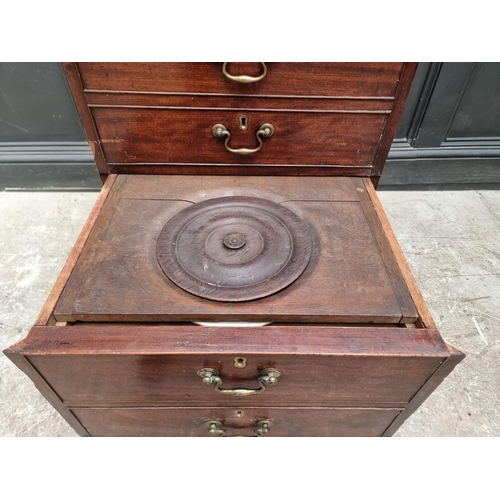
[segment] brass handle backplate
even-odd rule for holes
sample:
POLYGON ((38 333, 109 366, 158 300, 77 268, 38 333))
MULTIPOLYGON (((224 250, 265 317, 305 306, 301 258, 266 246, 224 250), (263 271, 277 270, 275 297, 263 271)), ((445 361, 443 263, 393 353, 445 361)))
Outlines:
MULTIPOLYGON (((210 436, 220 437, 224 437, 226 434, 226 429, 223 423, 219 421, 214 420, 206 423, 208 428, 208 432, 210 436)), ((256 423, 254 430, 254 437, 260 437, 264 435, 268 434, 270 427, 274 424, 269 420, 264 420, 256 423)), ((251 437, 249 436, 237 435, 232 437, 251 437)))
POLYGON ((246 75, 237 75, 239 76, 230 75, 227 71, 227 62, 223 63, 222 71, 225 77, 232 81, 240 83, 253 83, 257 82, 261 80, 266 77, 267 71, 266 63, 262 62, 261 63, 263 71, 261 75, 254 77, 246 75))
POLYGON ((220 393, 239 397, 252 395, 261 393, 265 390, 267 385, 275 385, 279 376, 281 376, 281 370, 274 368, 269 368, 261 371, 257 380, 260 387, 256 389, 237 388, 233 389, 222 389, 221 386, 223 381, 217 370, 210 368, 202 368, 196 374, 203 379, 203 383, 207 386, 213 384, 215 385, 215 391, 220 393))
POLYGON ((235 149, 230 148, 228 143, 231 137, 231 132, 227 128, 227 127, 221 124, 217 124, 212 127, 212 133, 215 138, 221 139, 225 139, 224 145, 227 151, 233 153, 237 154, 246 155, 258 152, 262 147, 263 144, 262 139, 266 139, 271 137, 274 133, 274 126, 268 123, 265 123, 260 127, 256 133, 256 137, 260 145, 256 148, 252 149, 245 148, 235 149))

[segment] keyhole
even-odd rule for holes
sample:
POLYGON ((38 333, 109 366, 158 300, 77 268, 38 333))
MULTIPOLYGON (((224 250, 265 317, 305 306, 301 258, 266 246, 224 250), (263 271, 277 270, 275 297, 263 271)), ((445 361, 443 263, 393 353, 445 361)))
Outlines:
POLYGON ((239 128, 242 130, 247 130, 248 126, 248 117, 244 115, 242 115, 239 117, 239 121, 240 123, 239 128))
POLYGON ((246 359, 242 357, 236 357, 238 358, 234 358, 234 366, 238 368, 244 368, 246 365, 246 359))

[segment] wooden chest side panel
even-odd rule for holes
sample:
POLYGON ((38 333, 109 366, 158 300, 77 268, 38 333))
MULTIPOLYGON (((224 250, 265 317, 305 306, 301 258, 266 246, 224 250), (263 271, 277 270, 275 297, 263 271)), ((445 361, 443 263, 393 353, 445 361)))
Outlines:
POLYGON ((211 421, 220 421, 226 436, 254 436, 258 421, 271 421, 268 436, 281 437, 289 436, 296 437, 334 437, 380 436, 402 410, 395 408, 382 409, 368 408, 364 409, 312 408, 243 408, 240 412, 241 417, 236 417, 234 409, 202 407, 202 408, 105 408, 93 409, 79 408, 71 410, 84 424, 91 436, 150 437, 200 437, 209 436, 207 423, 211 421))
POLYGON ((20 352, 23 344, 27 341, 22 341, 3 351, 3 352, 16 366, 30 378, 34 385, 46 399, 61 415, 78 434, 82 436, 88 436, 87 432, 72 412, 70 412, 49 384, 31 364, 20 352))
POLYGON ((432 393, 465 357, 463 353, 451 346, 447 344, 450 354, 439 367, 433 375, 412 399, 410 403, 405 409, 394 421, 384 434, 384 436, 392 436, 404 422, 432 393))

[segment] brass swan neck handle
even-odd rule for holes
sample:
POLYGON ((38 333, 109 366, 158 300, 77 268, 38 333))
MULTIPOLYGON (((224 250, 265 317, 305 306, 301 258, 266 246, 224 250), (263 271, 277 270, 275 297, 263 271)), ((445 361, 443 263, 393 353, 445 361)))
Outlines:
POLYGON ((270 368, 260 371, 257 381, 260 387, 255 389, 240 388, 230 389, 225 389, 221 388, 222 382, 223 382, 217 370, 210 368, 202 368, 196 374, 203 379, 203 383, 208 386, 214 383, 215 387, 215 391, 220 393, 239 397, 252 395, 261 393, 265 390, 267 385, 273 385, 277 383, 277 379, 283 373, 278 369, 274 368, 270 368))
POLYGON ((233 149, 229 147, 229 141, 231 137, 231 132, 227 128, 227 127, 221 124, 217 124, 212 127, 212 133, 215 138, 221 139, 225 139, 224 145, 227 151, 233 153, 237 154, 244 155, 252 154, 258 152, 262 148, 263 144, 262 139, 266 139, 271 137, 274 133, 274 126, 268 123, 265 123, 257 130, 256 135, 259 145, 257 148, 251 149, 247 148, 233 149))
POLYGON ((254 83, 264 79, 267 73, 267 68, 264 62, 259 63, 262 65, 262 72, 259 76, 255 77, 250 76, 246 75, 237 75, 239 76, 232 75, 227 72, 227 62, 223 63, 222 71, 225 77, 232 81, 246 84, 250 83, 254 83))
MULTIPOLYGON (((254 429, 254 436, 242 435, 235 435, 231 437, 260 437, 268 434, 270 428, 273 424, 273 422, 269 420, 263 420, 256 423, 254 429)), ((222 422, 217 420, 213 420, 206 423, 208 430, 209 435, 215 437, 225 437, 226 433, 226 428, 222 422)))

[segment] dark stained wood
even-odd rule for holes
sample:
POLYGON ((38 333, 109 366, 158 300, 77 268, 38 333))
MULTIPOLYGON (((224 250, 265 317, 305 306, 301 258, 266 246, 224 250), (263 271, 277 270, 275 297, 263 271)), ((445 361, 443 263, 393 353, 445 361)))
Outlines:
POLYGON ((446 343, 450 353, 450 357, 446 358, 433 375, 414 397, 404 411, 394 421, 384 434, 384 436, 392 436, 404 422, 432 393, 465 357, 463 353, 446 343))
MULTIPOLYGON (((281 201, 283 206, 299 214, 301 218, 308 221, 317 244, 307 268, 297 280, 279 293, 254 301, 233 304, 217 303, 193 296, 172 283, 161 269, 156 256, 156 242, 163 227, 173 216, 201 196, 195 185, 187 196, 177 197, 185 189, 186 183, 181 183, 182 189, 174 188, 176 177, 171 180, 167 178, 158 178, 158 184, 164 188, 164 198, 173 186, 171 199, 138 199, 122 198, 117 194, 112 203, 106 205, 102 221, 97 221, 96 226, 68 283, 68 293, 64 293, 55 310, 55 317, 60 321, 221 321, 354 322, 399 323, 403 314, 372 231, 379 231, 366 216, 358 202, 309 201, 314 190, 320 193, 325 185, 316 178, 301 179, 304 197, 293 183, 272 188, 270 198, 278 191, 283 199, 295 199, 299 201, 281 201), (292 189, 289 194, 286 190, 287 185, 292 189)), ((209 198, 224 192, 225 196, 239 195, 241 187, 234 190, 231 180, 227 186, 221 181, 215 193, 203 189, 204 197, 209 198)), ((252 188, 264 193, 269 182, 266 178, 252 181, 252 188)), ((127 193, 134 192, 134 178, 126 178, 127 193)), ((126 181, 121 181, 117 188, 122 189, 126 181)), ((329 186, 335 186, 335 179, 330 179, 329 186)), ((345 179, 338 184, 345 187, 345 179)))
POLYGON ((222 109, 217 110, 204 108, 179 110, 168 110, 145 108, 93 108, 92 113, 98 128, 106 160, 109 164, 152 163, 175 163, 192 164, 212 162, 230 165, 263 164, 318 165, 371 166, 386 119, 385 115, 375 114, 319 113, 297 113, 292 111, 264 112, 250 110, 238 111, 222 109), (255 135, 260 126, 266 123, 272 124, 275 129, 274 136, 264 140, 263 148, 255 154, 241 155, 226 151, 223 140, 215 138, 212 134, 212 126, 222 124, 230 131, 231 137, 228 146, 233 149, 258 147, 258 142, 255 135), (239 117, 243 114, 248 117, 248 130, 239 130, 239 117))
POLYGON ((358 202, 358 194, 350 178, 337 177, 321 179, 321 192, 318 192, 318 181, 312 178, 278 177, 244 176, 232 176, 218 177, 197 175, 196 177, 180 176, 123 175, 119 177, 124 181, 121 195, 121 199, 166 200, 174 199, 188 201, 194 203, 211 198, 216 198, 230 195, 241 196, 260 197, 278 203, 290 201, 358 202))
POLYGON ((359 178, 353 178, 352 181, 356 188, 358 193, 361 206, 366 217, 370 222, 371 229, 380 249, 382 258, 386 266, 395 295, 401 308, 402 314, 401 322, 406 323, 410 323, 417 318, 417 311, 400 268, 389 243, 383 227, 380 222, 378 215, 374 209, 370 196, 367 193, 363 179, 359 178))
POLYGON ((61 327, 33 327, 27 339, 9 349, 27 356, 58 355, 111 355, 115 354, 134 355, 178 355, 232 353, 240 354, 244 352, 258 354, 318 355, 397 356, 434 357, 445 358, 449 356, 449 350, 436 329, 392 328, 370 325, 341 327, 318 325, 289 325, 236 328, 202 327, 190 324, 141 325, 137 324, 78 324, 61 327))
POLYGON ((86 101, 83 91, 80 75, 77 64, 68 62, 63 64, 64 69, 68 80, 79 115, 82 121, 87 138, 91 149, 93 153, 96 165, 100 174, 106 174, 108 171, 107 165, 102 150, 97 131, 92 116, 88 107, 86 101))
POLYGON ((181 288, 196 296, 221 302, 239 302, 258 299, 278 292, 295 281, 308 265, 316 242, 308 224, 294 212, 275 202, 253 196, 227 196, 202 201, 180 211, 165 224, 158 237, 156 246, 158 262, 168 278, 181 288))
POLYGON ((113 174, 108 177, 80 234, 60 274, 34 325, 45 325, 51 323, 55 323, 52 313, 56 303, 59 299, 63 289, 78 259, 106 199, 116 179, 116 175, 113 174))
MULTIPOLYGON (((91 268, 95 250, 100 246, 100 242, 101 234, 105 234, 107 226, 112 215, 113 209, 119 198, 121 190, 124 184, 124 178, 112 174, 108 177, 112 183, 113 189, 110 189, 105 198, 98 198, 96 205, 97 209, 93 209, 93 213, 97 216, 88 227, 84 227, 81 240, 77 240, 85 246, 74 255, 78 258, 75 265, 71 261, 71 268, 68 268, 71 274, 62 281, 63 291, 59 291, 59 285, 57 285, 55 298, 58 300, 57 304, 63 303, 68 303, 72 304, 76 299, 82 286, 84 281, 77 271, 75 276, 74 270, 86 265, 91 268), (70 280, 72 285, 69 288, 67 285, 70 280)), ((73 321, 72 317, 65 319, 53 317, 58 321, 73 321)), ((51 311, 46 309, 45 316, 51 311)), ((50 302, 51 306, 55 309, 54 305, 50 302)))
POLYGON ((272 423, 266 436, 283 437, 311 437, 380 436, 391 422, 402 410, 398 408, 381 409, 377 408, 356 409, 352 408, 276 408, 270 407, 265 409, 245 408, 238 413, 234 409, 202 407, 203 408, 125 408, 121 409, 111 408, 76 408, 71 411, 84 422, 92 436, 104 437, 108 436, 189 437, 209 437, 207 422, 216 421, 221 422, 225 437, 240 436, 254 437, 258 422, 266 420, 272 423))
MULTIPOLYGON (((27 338, 4 353, 31 378, 45 397, 81 435, 112 436, 207 436, 209 420, 221 421, 227 435, 252 435, 259 420, 272 420, 269 436, 376 436, 392 434, 464 356, 444 342, 434 326, 370 181, 354 176, 378 179, 417 64, 408 63, 269 63, 266 79, 246 86, 228 81, 221 73, 222 63, 66 63, 65 68, 103 180, 109 171, 120 175, 108 177, 105 189, 36 324, 27 338), (286 208, 307 223, 313 237, 312 258, 301 276, 282 291, 257 300, 239 303, 211 302, 181 290, 164 275, 156 255, 158 235, 169 220, 194 203, 227 196, 260 198, 286 208), (204 367, 218 370, 224 389, 258 389, 258 377, 266 367, 282 370, 277 384, 244 399, 216 392, 213 385, 205 386, 197 372, 204 367), (246 157, 231 155, 211 133, 212 124, 223 123, 231 130, 231 148, 256 146, 255 130, 266 121, 277 129, 258 154, 246 157), (261 327, 201 327, 188 322, 199 320, 266 320, 274 323, 261 327), (239 131, 239 117, 244 113, 249 121, 249 131, 239 131)), ((229 63, 230 73, 257 75, 261 70, 260 63, 229 63)))
POLYGON ((316 97, 300 98, 284 96, 277 97, 263 96, 233 96, 229 95, 185 94, 137 93, 103 92, 86 92, 85 97, 90 107, 131 107, 177 109, 194 108, 219 108, 239 110, 248 109, 266 111, 285 109, 311 112, 320 111, 364 113, 389 114, 394 103, 393 99, 332 97, 316 97))
POLYGON ((81 423, 66 407, 54 392, 50 386, 24 356, 19 353, 19 351, 22 347, 22 342, 21 342, 3 351, 6 356, 22 371, 31 379, 35 386, 39 391, 47 400, 62 416, 80 436, 88 436, 87 430, 83 427, 81 423))
POLYGON ((29 338, 18 350, 42 374, 62 401, 71 406, 135 405, 230 406, 248 405, 257 406, 329 406, 405 405, 422 386, 449 354, 437 331, 422 331, 417 329, 304 327, 226 328, 211 328, 185 325, 173 326, 110 325, 106 326, 75 325, 64 327, 38 327, 32 331, 29 338), (278 383, 262 393, 244 398, 237 398, 216 392, 212 386, 206 387, 197 373, 201 368, 214 368, 222 375, 224 388, 242 387, 255 389, 260 371, 271 366, 283 371, 278 383), (243 369, 234 366, 235 357, 246 357, 246 365, 243 369))
MULTIPOLYGON (((79 63, 78 67, 82 77, 85 89, 142 92, 207 93, 241 95, 263 95, 320 96, 393 97, 403 64, 398 63, 282 63, 268 63, 268 72, 266 77, 258 83, 243 84, 230 81, 222 74, 222 63, 79 63)), ((228 72, 236 75, 247 74, 254 76, 261 74, 260 63, 229 63, 228 72)))
POLYGON ((416 308, 423 327, 430 328, 436 328, 429 310, 412 274, 402 250, 395 236, 389 221, 377 195, 374 187, 369 179, 364 179, 363 183, 372 202, 376 215, 391 248, 395 260, 396 260, 416 308))
POLYGON ((91 406, 116 405, 163 405, 174 406, 211 405, 236 406, 241 405, 264 406, 332 405, 337 406, 406 405, 442 362, 443 358, 404 356, 361 356, 273 355, 269 353, 257 355, 235 350, 228 354, 203 355, 153 356, 114 355, 28 356, 28 360, 46 379, 65 404, 91 406), (267 368, 278 368, 282 373, 277 384, 266 388, 264 392, 242 398, 216 392, 213 387, 205 386, 197 373, 201 368, 211 368, 218 371, 223 381, 222 389, 258 389, 259 372, 267 368), (233 367, 236 356, 246 357, 246 367, 241 369, 233 367))
POLYGON ((314 165, 302 165, 298 166, 290 165, 245 165, 243 170, 241 166, 233 165, 231 166, 219 164, 204 164, 188 165, 181 163, 173 165, 159 164, 150 165, 142 164, 109 164, 108 166, 110 173, 115 173, 139 175, 188 175, 192 176, 203 175, 219 176, 226 175, 233 176, 237 175, 242 177, 249 176, 295 176, 300 177, 319 176, 323 177, 342 176, 369 176, 371 172, 371 167, 356 167, 334 166, 330 165, 325 167, 314 165))
POLYGON ((381 138, 380 145, 377 151, 373 165, 373 170, 372 175, 378 178, 381 174, 384 166, 391 146, 411 87, 418 65, 418 63, 405 63, 396 92, 395 99, 395 104, 391 114, 387 122, 381 138))
MULTIPOLYGON (((379 176, 385 160, 416 65, 410 63, 270 63, 268 75, 260 82, 247 85, 231 82, 222 75, 222 63, 67 63, 65 67, 101 173, 209 175, 332 175, 379 176), (216 148, 216 139, 211 136, 211 126, 229 118, 233 119, 224 124, 231 130, 233 147, 251 147, 257 143, 254 134, 260 124, 267 122, 276 123, 280 130, 257 155, 239 156, 216 148), (250 114, 250 121, 266 119, 244 133, 231 123, 242 113, 250 114), (204 123, 208 116, 221 115, 215 123, 204 123)), ((260 63, 230 63, 231 71, 260 73, 260 63)))

